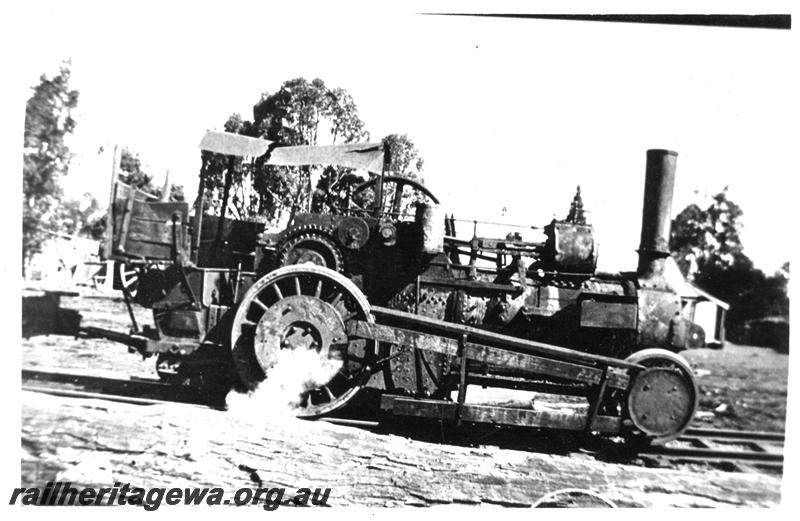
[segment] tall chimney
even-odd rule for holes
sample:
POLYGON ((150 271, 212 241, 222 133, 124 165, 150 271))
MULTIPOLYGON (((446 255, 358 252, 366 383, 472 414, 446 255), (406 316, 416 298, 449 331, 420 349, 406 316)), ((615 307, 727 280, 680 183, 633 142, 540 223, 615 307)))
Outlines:
POLYGON ((677 152, 668 150, 655 149, 647 151, 646 176, 645 183, 640 246, 638 250, 639 258, 637 273, 641 278, 650 278, 663 276, 665 259, 669 256, 669 241, 671 222, 671 211, 674 187, 677 152))

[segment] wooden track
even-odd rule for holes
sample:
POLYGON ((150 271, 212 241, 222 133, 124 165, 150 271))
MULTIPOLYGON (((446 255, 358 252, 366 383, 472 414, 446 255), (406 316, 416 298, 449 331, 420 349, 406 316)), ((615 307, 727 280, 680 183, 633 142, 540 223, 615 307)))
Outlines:
MULTIPOLYGON (((780 473, 783 467, 783 433, 756 431, 743 431, 694 428, 688 430, 679 439, 664 446, 646 447, 623 459, 638 456, 661 465, 691 463, 704 464, 727 470, 744 472, 761 471, 780 473)), ((154 379, 139 378, 127 380, 27 370, 22 370, 23 390, 71 398, 98 399, 134 405, 159 405, 174 403, 225 410, 224 395, 210 393, 189 387, 167 384, 154 379)), ((325 422, 375 431, 392 432, 392 425, 368 420, 340 417, 336 418, 324 418, 325 422)))

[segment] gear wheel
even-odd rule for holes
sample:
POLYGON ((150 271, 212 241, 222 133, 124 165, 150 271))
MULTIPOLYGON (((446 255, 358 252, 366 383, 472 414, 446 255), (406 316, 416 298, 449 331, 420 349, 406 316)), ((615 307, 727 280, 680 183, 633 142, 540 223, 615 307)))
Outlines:
POLYGON ((321 227, 312 225, 305 225, 292 230, 288 236, 280 242, 276 250, 277 254, 277 268, 289 265, 306 263, 310 263, 325 267, 338 272, 342 272, 344 268, 344 260, 341 252, 329 234, 327 230, 321 227))
POLYGON ((349 216, 341 219, 336 229, 336 233, 339 243, 351 250, 357 250, 363 247, 369 241, 370 232, 368 224, 362 218, 349 216))

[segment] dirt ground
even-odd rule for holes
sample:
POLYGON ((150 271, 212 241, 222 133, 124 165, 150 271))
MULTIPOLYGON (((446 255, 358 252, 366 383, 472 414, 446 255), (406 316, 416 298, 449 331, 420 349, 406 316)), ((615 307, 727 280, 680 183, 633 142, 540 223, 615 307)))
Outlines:
MULTIPOLYGON (((33 337, 22 341, 22 368, 47 371, 74 372, 81 374, 114 378, 140 377, 157 378, 154 356, 144 361, 140 355, 129 353, 127 347, 121 344, 99 339, 79 339, 53 335, 33 337)), ((82 316, 81 325, 110 329, 118 332, 127 333, 131 328, 130 318, 121 296, 105 294, 83 289, 81 297, 61 297, 61 308, 78 310, 82 316)), ((152 324, 152 311, 141 307, 134 306, 135 317, 140 328, 144 324, 152 324)))
MULTIPOLYGON (((375 434, 322 425, 311 428, 306 421, 299 427, 275 426, 254 438, 245 434, 248 443, 264 444, 269 457, 256 456, 256 449, 248 453, 247 462, 228 467, 242 457, 227 427, 218 434, 228 441, 209 440, 222 459, 214 463, 196 452, 187 460, 174 436, 192 444, 193 419, 177 409, 152 409, 141 418, 136 417, 141 409, 93 404, 96 400, 41 398, 23 392, 23 482, 60 478, 78 479, 87 466, 98 475, 131 475, 144 482, 164 482, 170 465, 187 481, 248 486, 247 476, 239 476, 241 466, 257 468, 262 478, 275 471, 271 465, 278 461, 299 478, 315 477, 339 484, 339 491, 371 478, 377 486, 368 493, 355 489, 340 497, 338 504, 380 505, 429 504, 456 502, 488 504, 531 505, 532 498, 562 486, 582 484, 629 506, 677 505, 682 506, 754 505, 771 506, 780 500, 780 477, 702 470, 658 470, 599 462, 584 454, 550 455, 479 445, 474 449, 404 439, 395 433, 375 434), (289 442, 321 452, 305 466, 290 458, 289 442), (343 463, 350 473, 334 479, 338 469, 320 463, 325 457, 335 461, 353 456, 359 464, 343 463), (131 429, 142 431, 144 437, 128 448, 127 433, 131 429), (153 456, 147 471, 126 455, 130 449, 138 462, 153 456), (436 471, 439 467, 458 473, 458 468, 470 468, 470 477, 436 471), (436 490, 420 490, 420 483, 436 483, 436 490), (98 436, 108 445, 122 444, 107 453, 98 436), (516 463, 506 466, 495 463, 510 459, 516 463), (163 448, 177 444, 175 455, 163 448), (132 416, 117 413, 129 409, 132 416), (152 422, 156 435, 146 426, 152 422), (56 418, 61 428, 52 427, 56 418), (516 489, 524 484, 524 494, 516 489), (67 449, 63 443, 76 443, 67 449)), ((702 394, 697 423, 707 427, 783 431, 785 424, 788 356, 765 348, 729 345, 722 350, 700 349, 684 353, 696 371, 702 394)), ((153 358, 146 360, 128 352, 125 346, 104 341, 41 336, 22 341, 22 368, 120 378, 156 377, 153 358)), ((85 290, 80 298, 62 298, 62 307, 80 310, 84 325, 127 331, 131 323, 122 299, 85 290)), ((140 324, 151 323, 150 310, 138 308, 135 315, 140 324)))
POLYGON ((700 386, 700 411, 696 419, 698 423, 714 427, 747 430, 785 431, 788 372, 788 354, 779 353, 769 348, 727 344, 722 350, 698 349, 683 353, 693 366, 700 386))

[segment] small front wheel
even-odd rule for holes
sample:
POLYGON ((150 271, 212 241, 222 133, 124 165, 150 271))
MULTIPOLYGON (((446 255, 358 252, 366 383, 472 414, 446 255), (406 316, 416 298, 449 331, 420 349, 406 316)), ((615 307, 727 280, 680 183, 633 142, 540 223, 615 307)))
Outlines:
POLYGON ((698 407, 699 393, 693 370, 685 359, 675 353, 662 349, 655 348, 638 351, 625 360, 645 367, 635 375, 626 401, 625 412, 633 427, 630 437, 639 441, 646 441, 652 444, 664 444, 679 437, 691 424, 698 407))

